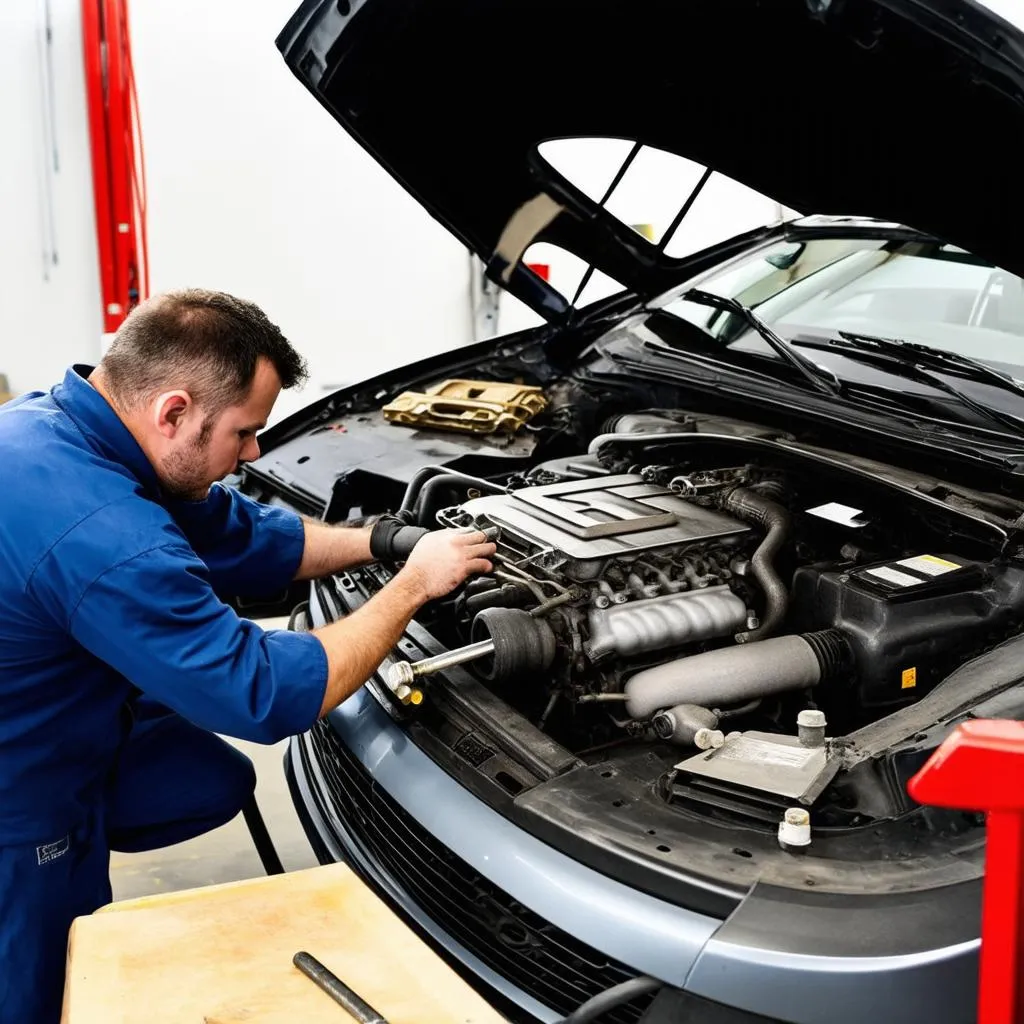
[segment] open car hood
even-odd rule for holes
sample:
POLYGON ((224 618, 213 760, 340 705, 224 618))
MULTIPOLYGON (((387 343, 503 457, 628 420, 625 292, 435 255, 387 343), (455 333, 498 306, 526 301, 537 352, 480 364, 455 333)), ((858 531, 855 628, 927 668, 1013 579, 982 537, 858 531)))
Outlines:
MULTIPOLYGON (((639 295, 656 295, 678 283, 684 267, 555 173, 536 152, 539 142, 566 137, 623 138, 678 154, 730 177, 796 211, 871 217, 911 225, 1024 277, 1024 191, 1013 151, 1024 134, 1024 34, 971 0, 520 0, 305 0, 276 42, 293 72, 352 136, 433 215, 486 263, 489 275, 550 320, 565 314, 567 302, 519 259, 531 243, 542 240, 565 248, 639 295)), ((420 254, 395 254, 413 263, 420 254)))

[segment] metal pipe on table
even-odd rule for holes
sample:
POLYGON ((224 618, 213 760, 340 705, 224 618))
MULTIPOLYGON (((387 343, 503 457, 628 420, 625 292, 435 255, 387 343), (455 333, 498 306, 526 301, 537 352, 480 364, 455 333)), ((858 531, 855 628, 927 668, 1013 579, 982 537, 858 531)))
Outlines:
POLYGON ((387 1020, 318 960, 306 951, 299 951, 293 957, 294 965, 344 1008, 361 1024, 388 1024, 387 1020))

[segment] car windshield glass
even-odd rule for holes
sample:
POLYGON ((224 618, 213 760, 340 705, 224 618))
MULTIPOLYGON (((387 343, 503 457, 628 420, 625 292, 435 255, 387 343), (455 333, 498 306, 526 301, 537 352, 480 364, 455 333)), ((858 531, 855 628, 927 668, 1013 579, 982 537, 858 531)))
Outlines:
MULTIPOLYGON (((817 238, 780 241, 714 271, 688 285, 740 302, 752 309, 785 340, 808 334, 831 336, 846 331, 921 343, 986 362, 1018 377, 1024 376, 1024 281, 953 246, 921 240, 903 241, 843 237, 817 238)), ((729 348, 771 352, 765 342, 741 315, 669 296, 660 308, 699 326, 729 348)))

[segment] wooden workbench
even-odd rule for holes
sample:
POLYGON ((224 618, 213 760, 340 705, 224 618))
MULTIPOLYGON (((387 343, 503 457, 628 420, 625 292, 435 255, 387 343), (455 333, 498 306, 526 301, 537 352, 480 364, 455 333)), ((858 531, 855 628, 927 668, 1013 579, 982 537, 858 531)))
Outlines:
POLYGON ((292 965, 293 954, 301 949, 311 953, 393 1024, 507 1024, 502 1018, 343 865, 330 866, 115 903, 74 922, 70 936, 62 1024, 351 1024, 353 1017, 292 965))

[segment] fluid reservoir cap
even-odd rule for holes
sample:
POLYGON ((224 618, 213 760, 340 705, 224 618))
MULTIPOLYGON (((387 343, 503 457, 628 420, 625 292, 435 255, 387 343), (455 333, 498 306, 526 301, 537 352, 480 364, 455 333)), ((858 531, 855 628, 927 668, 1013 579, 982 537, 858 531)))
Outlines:
POLYGON ((785 813, 784 817, 778 828, 778 842, 784 847, 804 847, 811 844, 811 832, 809 811, 802 808, 788 808, 785 813))
POLYGON ((799 712, 797 719, 797 723, 798 727, 813 728, 823 728, 827 725, 826 717, 823 711, 812 709, 805 709, 799 712))

